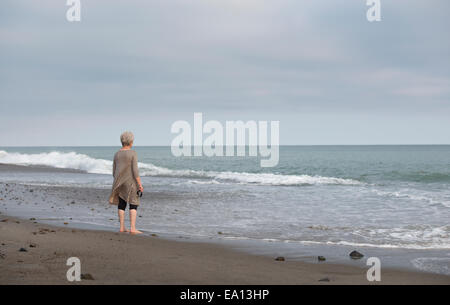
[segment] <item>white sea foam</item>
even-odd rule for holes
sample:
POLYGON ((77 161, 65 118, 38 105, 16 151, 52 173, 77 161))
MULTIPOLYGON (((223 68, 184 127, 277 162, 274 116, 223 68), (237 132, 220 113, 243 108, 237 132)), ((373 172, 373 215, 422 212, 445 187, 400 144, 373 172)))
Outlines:
POLYGON ((22 165, 31 165, 46 166, 58 168, 73 169, 85 171, 89 173, 108 174, 112 173, 112 161, 92 158, 84 154, 80 154, 73 152, 64 153, 55 151, 47 153, 29 154, 15 153, 11 153, 3 151, 0 151, 0 163, 22 165))
MULTIPOLYGON (((161 167, 148 163, 138 163, 141 176, 183 177, 188 178, 213 179, 215 183, 223 181, 246 184, 283 186, 310 185, 358 185, 362 183, 356 180, 330 177, 315 176, 303 175, 287 175, 267 173, 227 172, 192 170, 178 170, 161 167)), ((87 155, 73 152, 54 152, 34 154, 11 153, 0 150, 0 163, 23 165, 29 165, 48 166, 58 168, 75 169, 97 174, 112 174, 112 161, 93 158, 87 155)))
POLYGON ((430 257, 424 257, 420 258, 412 259, 411 263, 417 268, 424 271, 443 274, 450 275, 450 258, 430 257))
POLYGON ((419 201, 428 203, 431 205, 441 205, 445 207, 450 207, 450 201, 446 200, 442 198, 433 198, 434 193, 430 192, 426 193, 426 196, 417 194, 412 194, 413 190, 405 189, 407 190, 391 191, 383 191, 375 189, 370 190, 379 196, 386 197, 402 199, 406 199, 415 201, 419 201))
POLYGON ((410 226, 399 228, 371 229, 363 228, 359 229, 348 227, 331 227, 319 225, 309 226, 308 229, 313 228, 320 231, 325 230, 327 235, 318 236, 318 240, 312 240, 302 234, 297 237, 293 236, 285 238, 281 237, 276 238, 235 236, 223 236, 223 238, 232 239, 259 239, 264 241, 290 243, 298 243, 308 245, 326 245, 356 247, 390 249, 430 250, 441 250, 450 249, 450 226, 410 226), (353 234, 363 238, 363 240, 352 240, 351 235, 353 234), (347 236, 346 240, 339 240, 339 236, 347 236))
POLYGON ((443 226, 437 226, 418 225, 414 226, 409 226, 398 228, 374 229, 365 229, 355 230, 353 233, 369 240, 379 240, 379 245, 375 244, 374 245, 368 244, 366 246, 372 246, 386 248, 426 249, 450 249, 450 226, 447 225, 443 226))
POLYGON ((344 246, 395 249, 412 249, 416 250, 437 249, 450 249, 450 226, 428 226, 422 225, 412 226, 408 226, 400 228, 391 228, 375 229, 343 227, 334 227, 317 225, 307 227, 310 229, 321 231, 326 231, 328 236, 347 236, 356 235, 364 239, 360 241, 352 241, 351 238, 347 240, 320 240, 324 237, 328 239, 328 237, 322 236, 317 240, 305 240, 303 236, 299 236, 299 239, 293 238, 283 238, 273 239, 275 241, 291 243, 335 245, 344 246))
MULTIPOLYGON (((392 249, 398 249, 421 250, 435 250, 450 249, 450 245, 434 244, 427 245, 419 244, 397 243, 399 244, 389 243, 383 243, 379 244, 373 243, 356 242, 346 241, 325 241, 303 240, 288 239, 272 238, 261 238, 262 241, 274 242, 293 243, 298 243, 306 245, 320 245, 343 246, 369 248, 392 249)), ((230 239, 253 239, 257 240, 260 238, 252 238, 240 236, 239 237, 231 236, 225 236, 221 238, 230 239)))

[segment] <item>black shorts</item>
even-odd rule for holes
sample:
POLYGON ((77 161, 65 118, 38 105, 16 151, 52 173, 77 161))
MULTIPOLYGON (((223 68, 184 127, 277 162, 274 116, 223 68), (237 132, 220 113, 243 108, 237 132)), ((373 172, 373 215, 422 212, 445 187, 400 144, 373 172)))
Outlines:
MULTIPOLYGON (((122 210, 126 210, 127 202, 120 197, 119 196, 119 200, 118 209, 122 210)), ((129 204, 129 209, 132 210, 137 210, 138 205, 129 204)))

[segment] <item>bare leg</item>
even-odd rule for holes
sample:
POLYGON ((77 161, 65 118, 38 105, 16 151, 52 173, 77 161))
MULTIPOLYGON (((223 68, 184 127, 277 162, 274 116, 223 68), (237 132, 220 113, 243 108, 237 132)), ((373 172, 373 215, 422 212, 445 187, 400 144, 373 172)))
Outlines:
POLYGON ((120 225, 120 228, 119 232, 129 232, 125 227, 124 221, 125 215, 125 211, 120 209, 118 209, 118 213, 120 225))
POLYGON ((136 229, 136 224, 137 210, 135 209, 130 209, 130 224, 131 228, 130 233, 133 234, 141 234, 142 232, 136 229))

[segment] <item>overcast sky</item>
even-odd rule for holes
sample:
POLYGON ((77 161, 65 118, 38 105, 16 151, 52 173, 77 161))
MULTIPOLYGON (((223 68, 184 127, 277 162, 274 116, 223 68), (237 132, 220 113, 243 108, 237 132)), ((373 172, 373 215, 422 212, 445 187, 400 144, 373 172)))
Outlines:
POLYGON ((133 0, 82 0, 81 22, 67 22, 65 0, 1 0, 0 7, 0 146, 33 145, 117 145, 121 131, 131 129, 136 135, 136 145, 169 145, 174 136, 170 132, 170 125, 177 120, 193 121, 193 112, 203 112, 205 120, 280 120, 280 144, 450 144, 450 0, 382 0, 382 21, 369 23, 366 18, 366 0, 133 0))

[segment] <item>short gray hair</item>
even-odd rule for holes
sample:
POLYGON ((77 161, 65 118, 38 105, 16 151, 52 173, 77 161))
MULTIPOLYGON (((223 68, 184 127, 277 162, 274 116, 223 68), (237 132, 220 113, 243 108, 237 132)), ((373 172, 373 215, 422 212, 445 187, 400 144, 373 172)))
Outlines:
POLYGON ((128 146, 134 141, 134 137, 133 133, 129 131, 125 131, 125 132, 121 134, 120 139, 122 146, 128 146))

